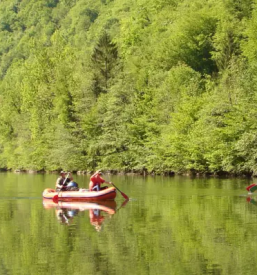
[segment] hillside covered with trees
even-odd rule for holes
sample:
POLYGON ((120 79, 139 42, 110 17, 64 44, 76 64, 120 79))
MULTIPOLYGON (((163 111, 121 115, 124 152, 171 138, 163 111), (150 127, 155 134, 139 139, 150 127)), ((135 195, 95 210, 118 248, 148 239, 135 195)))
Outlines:
POLYGON ((118 171, 143 171, 159 173, 177 172, 222 173, 256 175, 257 169, 257 0, 84 0, 1 0, 0 8, 0 167, 7 169, 26 169, 52 171, 58 169, 80 170, 107 169, 118 171))

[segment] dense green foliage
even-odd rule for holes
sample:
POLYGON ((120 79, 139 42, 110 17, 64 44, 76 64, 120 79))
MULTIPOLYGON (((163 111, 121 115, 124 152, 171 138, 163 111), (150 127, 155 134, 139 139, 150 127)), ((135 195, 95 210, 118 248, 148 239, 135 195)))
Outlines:
POLYGON ((3 0, 0 4, 0 103, 0 167, 39 170, 53 170, 57 169, 88 170, 98 167, 120 171, 177 172, 193 171, 203 173, 215 173, 256 174, 257 136, 256 106, 257 100, 257 57, 256 52, 257 0, 238 1, 232 0, 137 0, 133 1, 117 0, 47 0, 3 0))

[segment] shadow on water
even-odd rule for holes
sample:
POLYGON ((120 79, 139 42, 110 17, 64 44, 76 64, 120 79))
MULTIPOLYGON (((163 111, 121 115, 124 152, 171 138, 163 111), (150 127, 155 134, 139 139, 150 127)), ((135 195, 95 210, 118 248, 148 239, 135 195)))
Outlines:
POLYGON ((257 206, 257 198, 255 198, 250 196, 249 195, 246 199, 248 203, 250 203, 256 206, 257 206))
POLYGON ((111 218, 115 214, 123 207, 125 207, 129 200, 125 200, 117 209, 117 203, 113 200, 100 201, 94 202, 66 202, 60 201, 57 203, 50 199, 43 199, 43 205, 45 209, 54 209, 56 217, 58 222, 65 225, 72 225, 75 216, 79 215, 79 213, 84 211, 88 211, 89 215, 89 219, 91 224, 98 232, 102 230, 103 225, 106 218, 111 218))

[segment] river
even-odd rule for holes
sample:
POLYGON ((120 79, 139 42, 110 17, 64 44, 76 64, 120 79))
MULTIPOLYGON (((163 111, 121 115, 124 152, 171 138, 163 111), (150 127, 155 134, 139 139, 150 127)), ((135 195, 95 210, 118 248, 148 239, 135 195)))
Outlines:
MULTIPOLYGON (((130 198, 127 204, 119 192, 114 202, 101 203, 55 204, 51 201, 43 202, 42 193, 45 188, 53 187, 57 175, 49 174, 24 174, 0 173, 0 274, 8 275, 67 274, 120 274, 124 275, 139 274, 163 274, 191 275, 198 274, 254 274, 257 269, 256 251, 257 235, 257 197, 248 198, 245 187, 253 182, 249 179, 229 179, 174 177, 110 176, 110 178, 120 190, 130 198)), ((87 188, 89 177, 74 175, 75 180, 81 188, 87 188)))

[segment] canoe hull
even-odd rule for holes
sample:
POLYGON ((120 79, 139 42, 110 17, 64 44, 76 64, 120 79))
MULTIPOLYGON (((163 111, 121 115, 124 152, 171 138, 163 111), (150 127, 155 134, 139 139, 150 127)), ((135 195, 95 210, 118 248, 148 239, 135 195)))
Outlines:
POLYGON ((257 190, 257 184, 253 184, 249 185, 246 189, 248 191, 252 193, 256 190, 257 190))
POLYGON ((55 197, 54 196, 58 195, 58 200, 61 201, 89 201, 110 200, 114 200, 116 196, 116 190, 113 186, 108 188, 100 191, 90 191, 81 189, 80 191, 69 191, 57 192, 53 189, 48 188, 44 190, 43 194, 43 198, 46 199, 52 199, 55 197))

